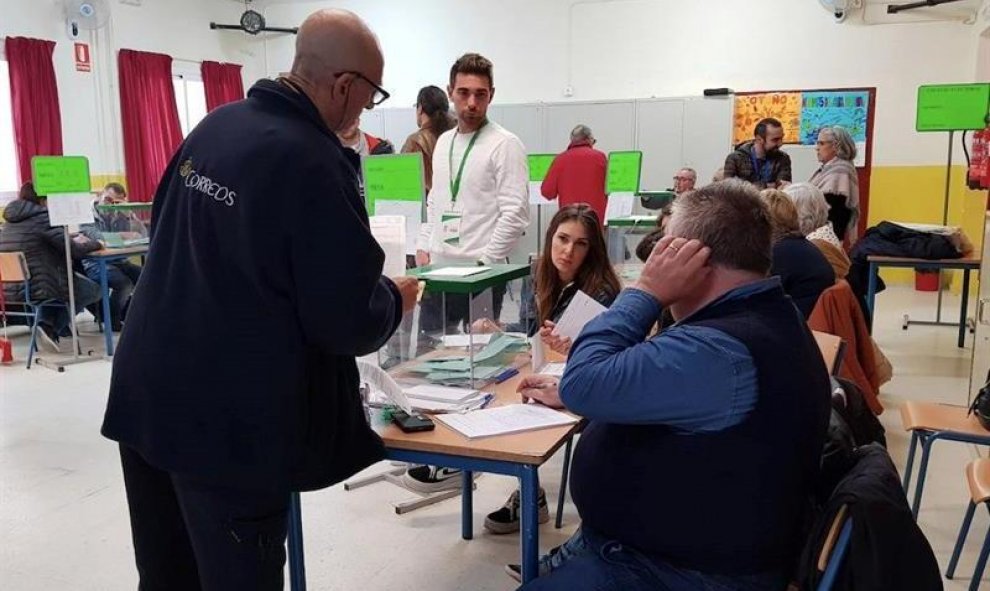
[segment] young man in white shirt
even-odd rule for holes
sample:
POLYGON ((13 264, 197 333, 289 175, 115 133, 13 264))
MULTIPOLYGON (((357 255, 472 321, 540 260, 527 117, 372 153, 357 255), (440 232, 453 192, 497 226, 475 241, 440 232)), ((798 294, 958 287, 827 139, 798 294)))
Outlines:
MULTIPOLYGON (((492 62, 477 53, 468 53, 459 58, 451 68, 448 93, 457 114, 457 126, 441 135, 437 142, 433 156, 433 184, 427 199, 427 221, 422 225, 417 245, 416 266, 430 264, 441 265, 490 264, 504 262, 529 224, 528 185, 528 167, 525 147, 516 136, 487 118, 487 109, 494 95, 492 62)), ((467 297, 447 295, 445 309, 439 297, 430 297, 428 293, 421 303, 420 330, 427 333, 437 331, 445 326, 454 331, 461 323, 468 328, 470 324, 467 297)), ((430 466, 410 468, 403 481, 410 488, 424 493, 460 487, 459 470, 430 466)), ((498 319, 505 290, 504 286, 492 289, 494 318, 498 319)))
MULTIPOLYGON (((457 114, 457 126, 439 137, 433 156, 433 184, 427 200, 427 221, 422 226, 417 245, 416 264, 420 266, 431 263, 440 265, 489 264, 504 262, 529 224, 528 185, 528 168, 525 148, 516 136, 487 118, 487 109, 494 95, 492 63, 479 54, 469 53, 458 59, 451 68, 448 93, 457 114)), ((447 296, 445 325, 455 329, 461 322, 469 323, 467 299, 447 296)), ((427 332, 439 330, 443 325, 438 297, 432 303, 424 300, 420 328, 427 332)), ((493 305, 496 319, 500 311, 505 288, 493 290, 493 305)))

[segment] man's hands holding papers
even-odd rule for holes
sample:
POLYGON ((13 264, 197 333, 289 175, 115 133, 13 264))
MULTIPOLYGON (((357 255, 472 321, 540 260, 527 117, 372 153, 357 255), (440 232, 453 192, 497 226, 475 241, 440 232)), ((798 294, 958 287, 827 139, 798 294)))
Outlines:
POLYGON ((517 392, 521 394, 523 402, 527 403, 532 400, 550 408, 559 409, 565 408, 561 401, 558 388, 559 384, 558 380, 554 377, 541 375, 529 375, 522 380, 517 388, 517 392))
POLYGON ((707 263, 711 250, 696 239, 688 240, 667 235, 663 237, 656 245, 646 263, 634 287, 651 295, 659 301, 662 306, 668 307, 694 291, 708 276, 711 270, 707 263))

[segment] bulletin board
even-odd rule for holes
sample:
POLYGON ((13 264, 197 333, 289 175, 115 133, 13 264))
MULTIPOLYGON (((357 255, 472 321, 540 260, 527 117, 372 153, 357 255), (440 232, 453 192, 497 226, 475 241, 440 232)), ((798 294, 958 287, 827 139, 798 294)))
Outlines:
POLYGON ((876 87, 856 88, 798 89, 736 92, 733 114, 733 140, 735 144, 752 139, 755 125, 763 117, 773 117, 779 119, 785 127, 785 150, 791 158, 795 182, 806 181, 818 166, 814 148, 819 130, 826 126, 840 126, 848 130, 856 143, 858 154, 855 163, 859 174, 860 202, 859 233, 864 232, 869 210, 869 197, 872 166, 872 149, 876 102, 876 87))
POLYGON ((733 117, 733 139, 736 144, 752 139, 754 128, 762 118, 776 118, 782 122, 785 133, 784 144, 815 145, 819 129, 828 126, 840 126, 848 130, 856 142, 865 144, 871 101, 869 89, 849 89, 834 91, 813 91, 737 94, 733 117))

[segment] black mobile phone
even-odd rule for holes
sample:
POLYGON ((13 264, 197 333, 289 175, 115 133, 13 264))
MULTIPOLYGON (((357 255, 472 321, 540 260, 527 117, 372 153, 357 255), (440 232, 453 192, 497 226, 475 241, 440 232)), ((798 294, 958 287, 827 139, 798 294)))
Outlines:
POLYGON ((424 415, 416 414, 410 415, 403 411, 396 411, 393 415, 392 419, 394 423, 398 425, 401 430, 408 433, 434 430, 435 425, 431 419, 424 415))

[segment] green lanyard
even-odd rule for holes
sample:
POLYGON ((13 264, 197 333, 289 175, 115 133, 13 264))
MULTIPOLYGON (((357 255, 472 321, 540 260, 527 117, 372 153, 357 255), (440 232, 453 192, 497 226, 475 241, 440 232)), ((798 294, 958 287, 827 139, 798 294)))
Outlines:
MULTIPOLYGON (((452 203, 456 202, 466 161, 476 141, 482 130, 488 124, 485 120, 471 138, 463 155, 456 177, 451 179, 450 184, 450 190, 452 198, 452 203)), ((453 166, 453 152, 456 135, 456 131, 454 136, 451 140, 448 163, 449 163, 449 168, 452 172, 453 166)))

